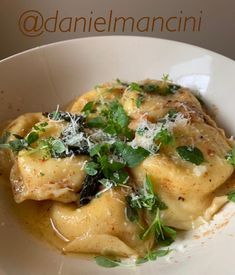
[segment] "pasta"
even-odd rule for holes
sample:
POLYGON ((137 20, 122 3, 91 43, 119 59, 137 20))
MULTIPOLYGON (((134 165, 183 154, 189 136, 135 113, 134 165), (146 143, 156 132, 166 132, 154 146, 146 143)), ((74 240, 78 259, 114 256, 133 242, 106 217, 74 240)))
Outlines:
POLYGON ((200 224, 202 219, 209 220, 229 199, 234 201, 231 181, 235 163, 235 152, 232 141, 226 138, 223 130, 219 128, 206 112, 204 107, 189 89, 176 85, 164 77, 161 81, 151 80, 128 83, 119 80, 115 83, 105 83, 79 97, 70 104, 64 112, 58 109, 52 113, 32 114, 24 114, 13 121, 4 129, 0 144, 0 155, 1 169, 10 180, 15 200, 18 204, 26 200, 44 201, 50 200, 49 218, 56 233, 64 239, 63 252, 68 253, 86 253, 111 257, 109 264, 115 266, 121 263, 117 257, 126 258, 134 257, 137 263, 156 257, 158 249, 162 244, 168 245, 175 240, 177 229, 189 230, 200 224), (225 185, 230 181, 230 186, 226 192, 220 191, 225 185))

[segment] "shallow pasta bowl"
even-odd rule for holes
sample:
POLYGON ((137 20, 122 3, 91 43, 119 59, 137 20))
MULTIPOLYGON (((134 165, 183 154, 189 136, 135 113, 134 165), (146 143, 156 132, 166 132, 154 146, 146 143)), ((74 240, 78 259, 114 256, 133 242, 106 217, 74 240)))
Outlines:
MULTIPOLYGON (((33 49, 6 59, 0 62, 0 123, 26 112, 36 112, 52 110, 58 105, 63 106, 75 97, 97 84, 118 78, 131 81, 148 78, 159 79, 167 72, 175 82, 198 91, 203 99, 212 110, 216 110, 216 119, 219 125, 226 129, 228 135, 235 133, 234 106, 235 97, 233 79, 235 72, 235 62, 227 58, 212 52, 186 44, 171 41, 149 38, 113 36, 115 37, 100 37, 80 39, 57 43, 33 49)), ((98 267, 95 262, 82 257, 66 256, 42 243, 26 232, 12 213, 11 208, 14 203, 5 192, 0 192, 0 274, 80 274, 154 274, 175 275, 189 274, 193 275, 202 274, 228 274, 234 274, 232 266, 235 249, 235 205, 230 203, 218 214, 210 224, 188 233, 179 238, 172 248, 172 253, 168 256, 141 266, 128 269, 116 268, 111 270, 98 267)))

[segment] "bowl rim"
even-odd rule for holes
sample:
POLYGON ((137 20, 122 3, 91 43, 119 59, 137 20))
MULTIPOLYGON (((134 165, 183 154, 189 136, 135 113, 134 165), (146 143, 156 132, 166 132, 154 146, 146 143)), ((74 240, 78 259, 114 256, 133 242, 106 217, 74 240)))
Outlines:
POLYGON ((4 58, 0 60, 0 65, 12 60, 13 59, 19 56, 25 55, 29 53, 33 53, 41 49, 55 47, 55 46, 64 45, 74 42, 77 42, 81 40, 91 40, 114 39, 121 39, 134 39, 153 40, 157 40, 161 42, 164 42, 172 44, 176 44, 180 46, 188 47, 200 50, 208 54, 212 54, 218 58, 223 59, 229 62, 234 62, 235 64, 235 60, 217 52, 189 43, 178 41, 176 40, 166 39, 155 37, 146 36, 132 35, 105 35, 101 36, 97 35, 96 36, 92 36, 86 37, 74 38, 50 43, 42 44, 44 45, 34 47, 9 56, 4 58))

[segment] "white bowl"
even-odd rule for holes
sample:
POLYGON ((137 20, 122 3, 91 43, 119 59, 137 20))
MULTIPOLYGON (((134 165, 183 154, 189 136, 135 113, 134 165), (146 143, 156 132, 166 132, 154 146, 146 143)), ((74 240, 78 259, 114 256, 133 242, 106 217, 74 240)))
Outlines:
MULTIPOLYGON (((32 112, 53 110, 57 104, 64 105, 76 96, 88 90, 96 84, 118 78, 131 81, 149 78, 160 79, 164 73, 169 73, 171 78, 178 83, 198 90, 210 107, 217 106, 217 120, 220 126, 226 129, 229 135, 235 132, 234 106, 235 98, 233 79, 235 75, 235 62, 227 58, 207 50, 186 44, 153 38, 112 36, 80 39, 57 43, 33 49, 6 59, 0 62, 0 122, 26 112, 32 112)), ((14 202, 6 199, 6 195, 0 192, 0 274, 34 275, 71 274, 81 275, 86 274, 144 274, 179 275, 186 274, 195 275, 202 274, 211 275, 234 274, 233 265, 233 260, 235 253, 235 218, 232 218, 235 208, 233 204, 227 205, 209 227, 214 232, 209 232, 207 227, 188 234, 187 238, 178 240, 174 246, 176 250, 168 257, 157 260, 132 269, 105 269, 98 266, 92 261, 76 257, 64 256, 57 251, 46 246, 25 231, 11 214, 9 205, 14 202), (226 217, 230 220, 226 226, 222 226, 226 217), (200 239, 196 238, 200 234, 200 239)))

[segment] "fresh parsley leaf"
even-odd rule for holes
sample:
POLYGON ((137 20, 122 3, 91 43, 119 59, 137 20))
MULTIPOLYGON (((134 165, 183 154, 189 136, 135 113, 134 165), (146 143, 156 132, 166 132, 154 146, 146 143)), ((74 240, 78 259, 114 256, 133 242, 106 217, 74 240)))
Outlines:
POLYGON ((16 140, 9 141, 9 146, 11 150, 15 153, 17 153, 22 150, 28 147, 28 144, 26 140, 24 139, 14 139, 16 140))
POLYGON ((159 92, 159 86, 154 84, 146 84, 143 86, 143 90, 148 93, 154 93, 159 92))
POLYGON ((34 148, 30 148, 29 152, 27 153, 31 154, 35 153, 39 153, 41 154, 43 159, 45 160, 51 157, 55 158, 62 157, 66 150, 66 147, 62 140, 58 139, 56 139, 53 137, 48 137, 43 139, 42 139, 37 142, 37 146, 34 148))
POLYGON ((180 157, 184 160, 188 161, 197 165, 199 165, 205 161, 203 154, 197 147, 187 146, 179 146, 181 147, 177 147, 176 150, 180 157))
POLYGON ((157 258, 166 256, 171 250, 167 249, 168 250, 154 250, 150 251, 147 255, 147 258, 152 261, 155 261, 157 258))
MULTIPOLYGON (((123 163, 111 160, 109 158, 107 155, 103 155, 97 159, 100 164, 101 170, 107 179, 108 178, 109 178, 115 181, 116 183, 116 181, 120 182, 120 178, 119 180, 120 174, 117 174, 117 177, 114 176, 114 172, 119 173, 117 172, 125 167, 125 164, 123 163)), ((125 177, 126 179, 126 175, 125 173, 125 177)))
POLYGON ((172 134, 166 129, 161 129, 160 132, 159 131, 155 137, 155 141, 159 142, 164 145, 166 145, 173 144, 174 142, 174 138, 172 134))
POLYGON ((86 163, 85 168, 84 168, 87 174, 93 176, 97 174, 98 172, 99 165, 96 163, 91 161, 91 162, 86 163))
POLYGON ((125 169, 126 164, 120 161, 113 160, 115 156, 114 156, 112 152, 112 144, 108 144, 104 143, 106 144, 97 144, 89 150, 90 155, 92 159, 92 162, 87 163, 85 167, 86 172, 90 175, 94 175, 100 172, 103 174, 108 183, 112 182, 112 185, 115 186, 121 185, 125 185, 128 180, 129 176, 125 169))
POLYGON ((35 125, 34 124, 33 129, 39 132, 45 132, 45 127, 49 125, 48 124, 47 122, 43 122, 37 125, 35 125))
POLYGON ((89 120, 88 121, 87 123, 88 127, 97 128, 103 128, 107 125, 106 122, 103 117, 98 116, 98 117, 93 118, 89 120))
POLYGON ((235 191, 232 191, 228 193, 227 196, 228 200, 234 202, 235 202, 235 191))
POLYGON ((157 258, 166 256, 168 254, 172 251, 168 249, 167 250, 163 250, 159 249, 160 250, 152 250, 147 253, 147 255, 143 258, 138 259, 136 262, 136 264, 140 264, 144 263, 148 261, 153 261, 157 260, 157 258))
MULTIPOLYGON (((101 256, 96 256, 95 259, 96 263, 101 266, 107 268, 111 268, 119 266, 124 267, 132 267, 135 265, 126 263, 120 261, 120 259, 112 259, 107 257, 101 256)), ((168 249, 166 250, 155 250, 149 251, 145 257, 137 259, 135 263, 136 265, 142 264, 148 261, 155 261, 157 258, 166 256, 167 254, 171 252, 172 251, 168 249)))
POLYGON ((112 111, 115 111, 114 115, 114 119, 120 127, 124 127, 123 128, 128 126, 129 122, 129 118, 126 113, 122 105, 118 105, 118 106, 114 108, 116 109, 112 111))
POLYGON ((110 147, 109 144, 105 144, 101 145, 102 144, 97 144, 93 146, 89 151, 90 156, 93 157, 97 155, 98 156, 99 156, 104 153, 105 155, 106 151, 108 153, 110 147))
POLYGON ((148 262, 148 259, 144 257, 142 258, 138 258, 136 261, 137 266, 138 265, 148 262))
POLYGON ((44 160, 50 158, 52 155, 52 140, 55 140, 51 137, 47 137, 49 138, 42 139, 38 141, 37 147, 34 148, 29 151, 29 154, 31 154, 39 152, 44 160))
POLYGON ((133 82, 129 84, 128 89, 132 91, 135 91, 142 92, 142 88, 141 87, 138 83, 134 82, 133 82))
POLYGON ((117 152, 122 157, 129 167, 134 167, 141 163, 145 158, 149 156, 150 152, 143 148, 142 147, 138 147, 135 149, 128 145, 123 142, 119 141, 121 142, 116 142, 114 145, 117 152))
POLYGON ((86 103, 82 110, 83 114, 84 112, 87 117, 89 114, 90 114, 94 107, 94 103, 95 102, 91 101, 87 103, 86 103))
POLYGON ((126 113, 123 107, 119 102, 115 100, 104 104, 104 106, 100 112, 99 116, 96 117, 89 120, 88 119, 87 125, 90 127, 99 128, 103 129, 103 131, 111 135, 114 135, 122 137, 124 136, 128 138, 129 139, 131 139, 133 135, 132 131, 128 128, 128 126, 130 119, 126 113))
POLYGON ((96 263, 101 266, 103 267, 110 268, 116 267, 120 265, 120 260, 113 260, 109 258, 102 256, 96 256, 95 259, 96 263))
POLYGON ((96 263, 101 266, 107 268, 111 268, 119 266, 124 267, 131 267, 135 266, 134 264, 124 263, 126 262, 121 262, 121 260, 119 259, 112 259, 107 257, 101 256, 96 256, 95 259, 96 263))
MULTIPOLYGON (((3 144, 0 144, 0 148, 9 148, 13 153, 17 153, 21 151, 22 150, 27 148, 29 144, 28 144, 27 140, 26 140, 22 137, 18 135, 14 134, 12 135, 17 139, 12 140, 7 143, 3 144)), ((3 138, 6 140, 6 137, 3 138)), ((9 134, 6 135, 9 136, 9 134)))
POLYGON ((96 144, 96 145, 89 149, 89 153, 91 157, 94 157, 95 155, 99 155, 100 150, 102 145, 98 144, 96 144))
POLYGON ((29 134, 26 138, 26 140, 28 144, 29 145, 30 145, 35 142, 39 139, 39 134, 35 131, 33 131, 30 133, 29 134))
POLYGON ((55 140, 52 140, 51 144, 53 153, 57 154, 61 154, 66 151, 66 148, 62 140, 58 139, 53 139, 55 140))
POLYGON ((226 158, 229 163, 234 166, 235 166, 235 145, 232 150, 227 154, 226 158))
POLYGON ((110 178, 117 184, 121 186, 122 186, 127 183, 128 179, 129 179, 129 175, 128 174, 124 169, 120 169, 120 170, 114 172, 112 176, 110 178))

